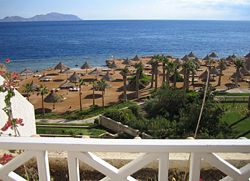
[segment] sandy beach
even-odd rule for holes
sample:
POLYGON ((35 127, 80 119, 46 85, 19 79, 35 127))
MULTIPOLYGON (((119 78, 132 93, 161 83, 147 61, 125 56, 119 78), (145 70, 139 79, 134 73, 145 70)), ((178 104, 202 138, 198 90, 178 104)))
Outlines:
MULTIPOLYGON (((122 95, 123 80, 120 74, 121 69, 127 66, 132 74, 135 72, 134 64, 141 62, 144 64, 144 73, 147 75, 151 75, 151 66, 148 64, 152 57, 153 56, 146 56, 144 57, 139 57, 136 59, 129 60, 129 65, 124 64, 125 59, 116 59, 108 60, 107 65, 111 68, 103 67, 92 67, 88 69, 73 68, 65 72, 51 68, 37 72, 33 74, 20 76, 21 80, 18 86, 18 90, 23 93, 24 91, 23 87, 25 84, 33 82, 36 86, 44 85, 50 90, 56 90, 56 93, 63 96, 63 101, 55 104, 55 109, 52 109, 52 103, 45 103, 45 108, 51 109, 53 112, 57 112, 61 113, 67 111, 71 111, 79 109, 79 93, 77 89, 71 91, 68 89, 64 89, 60 88, 74 72, 78 75, 85 80, 85 85, 82 86, 82 101, 84 109, 89 108, 92 104, 92 80, 101 80, 109 71, 109 76, 112 77, 112 81, 106 81, 111 86, 105 92, 105 106, 110 105, 117 102, 121 99, 122 95), (48 78, 49 79, 45 81, 41 81, 40 76, 48 78), (96 69, 98 70, 96 74, 96 69)), ((232 62, 226 68, 223 72, 223 75, 221 79, 221 85, 217 86, 219 76, 215 76, 213 81, 210 82, 216 89, 221 90, 227 90, 228 88, 225 84, 229 83, 233 83, 231 76, 235 73, 236 69, 232 62)), ((200 60, 200 68, 196 72, 195 80, 196 80, 195 84, 204 84, 199 76, 206 71, 207 67, 205 65, 204 61, 200 60)), ((37 95, 37 91, 30 94, 30 102, 34 105, 35 109, 41 108, 41 96, 37 95)), ((244 79, 239 83, 239 87, 244 89, 248 89, 249 85, 247 81, 250 77, 250 76, 244 76, 244 79)), ((96 105, 102 106, 102 99, 100 91, 96 91, 96 105)), ((158 84, 159 88, 162 84, 162 66, 159 62, 159 67, 158 84)), ((142 96, 146 95, 150 90, 150 86, 147 86, 142 92, 142 96)), ((178 82, 176 87, 180 88, 183 86, 183 82, 178 82)), ((191 85, 191 76, 190 79, 190 89, 198 89, 191 85)), ((133 94, 135 91, 128 91, 127 94, 133 94)), ((218 67, 218 63, 214 63, 213 67, 218 67)), ((170 61, 174 61, 176 59, 170 59, 170 61)), ((182 68, 180 66, 179 70, 180 72, 182 68)), ((77 88, 77 84, 73 87, 77 88)))

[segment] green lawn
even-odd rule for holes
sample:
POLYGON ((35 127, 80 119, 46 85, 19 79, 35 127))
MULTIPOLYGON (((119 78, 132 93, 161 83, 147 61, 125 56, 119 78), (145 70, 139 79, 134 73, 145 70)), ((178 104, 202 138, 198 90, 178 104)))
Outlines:
POLYGON ((52 125, 57 126, 63 126, 61 125, 66 126, 94 126, 98 124, 90 123, 83 123, 85 124, 81 123, 56 123, 42 122, 38 122, 35 124, 39 126, 40 124, 41 126, 44 125, 54 126, 52 125))
POLYGON ((97 137, 101 134, 107 132, 101 128, 93 128, 89 129, 81 128, 37 128, 37 133, 40 134, 52 134, 65 135, 69 135, 73 136, 78 135, 87 135, 91 137, 97 137))
POLYGON ((214 95, 217 96, 250 96, 250 93, 223 93, 215 92, 214 95))
POLYGON ((114 104, 110 106, 105 107, 105 108, 95 106, 97 107, 95 107, 89 108, 82 111, 68 111, 64 113, 46 113, 44 117, 42 114, 36 114, 36 119, 56 119, 60 118, 64 119, 73 120, 84 119, 96 116, 103 113, 107 110, 112 109, 120 109, 136 104, 134 103, 129 101, 127 102, 126 102, 114 104))
MULTIPOLYGON (((224 103, 222 105, 225 110, 225 113, 220 120, 225 121, 230 125, 236 122, 245 117, 248 111, 248 107, 247 109, 248 104, 246 103, 224 103)), ((232 127, 235 132, 235 134, 236 136, 249 130, 250 130, 250 119, 249 117, 238 123, 232 127)), ((248 134, 244 136, 250 139, 250 134, 248 134)))

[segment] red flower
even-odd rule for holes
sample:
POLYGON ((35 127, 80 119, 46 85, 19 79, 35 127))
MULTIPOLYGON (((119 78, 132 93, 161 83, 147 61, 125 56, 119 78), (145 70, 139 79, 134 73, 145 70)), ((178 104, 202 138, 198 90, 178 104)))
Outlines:
POLYGON ((0 164, 4 165, 5 164, 9 162, 13 157, 13 155, 11 154, 5 154, 1 157, 0 158, 0 164))
POLYGON ((11 75, 12 80, 13 79, 16 79, 18 76, 19 75, 15 72, 14 71, 11 75))
POLYGON ((2 70, 0 70, 0 75, 4 75, 6 72, 2 70))
POLYGON ((18 125, 23 126, 24 126, 23 119, 19 118, 18 118, 14 121, 16 121, 16 125, 20 124, 18 125))
POLYGON ((11 121, 7 121, 3 127, 1 129, 2 131, 6 131, 7 130, 12 126, 11 121))
POLYGON ((11 127, 17 127, 17 125, 24 126, 23 119, 19 118, 15 118, 17 119, 13 119, 11 122, 10 120, 5 123, 5 124, 1 129, 2 131, 6 131, 7 130, 11 127))
POLYGON ((11 59, 10 58, 6 58, 5 61, 6 63, 10 63, 11 61, 11 59))

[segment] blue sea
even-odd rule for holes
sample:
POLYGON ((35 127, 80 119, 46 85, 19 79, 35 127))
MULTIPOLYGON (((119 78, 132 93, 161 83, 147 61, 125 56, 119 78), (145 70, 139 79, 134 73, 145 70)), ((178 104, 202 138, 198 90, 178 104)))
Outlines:
POLYGON ((11 58, 12 62, 8 66, 11 71, 20 71, 27 67, 37 70, 53 66, 60 61, 72 67, 76 65, 81 65, 86 61, 95 66, 101 66, 105 64, 105 60, 114 57, 127 57, 132 58, 137 54, 140 56, 158 54, 170 54, 180 58, 191 51, 195 52, 199 57, 203 57, 210 52, 215 51, 222 57, 232 54, 236 54, 240 56, 247 54, 250 50, 250 21, 164 21, 156 20, 145 21, 142 20, 138 21, 86 21, 64 22, 33 22, 11 23, 0 23, 0 61, 4 61, 7 58, 11 58))

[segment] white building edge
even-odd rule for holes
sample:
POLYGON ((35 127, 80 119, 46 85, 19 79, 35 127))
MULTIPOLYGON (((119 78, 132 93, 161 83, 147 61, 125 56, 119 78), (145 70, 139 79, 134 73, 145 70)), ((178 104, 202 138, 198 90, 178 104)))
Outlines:
MULTIPOLYGON (((34 107, 30 102, 17 91, 15 89, 15 95, 11 100, 13 113, 13 117, 15 118, 19 118, 23 119, 24 126, 19 126, 18 128, 18 132, 19 130, 21 136, 25 137, 33 135, 37 134, 36 133, 36 129, 35 120, 34 107)), ((8 117, 7 117, 6 113, 2 110, 5 106, 5 102, 4 101, 6 93, 4 93, 0 92, 0 128, 2 128, 6 122, 8 117)), ((2 136, 7 136, 10 134, 14 135, 14 134, 13 130, 9 129, 6 131, 4 131, 2 136)), ((1 75, 0 77, 0 85, 2 85, 4 80, 4 79, 1 75)))

